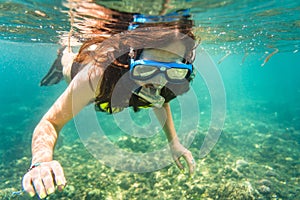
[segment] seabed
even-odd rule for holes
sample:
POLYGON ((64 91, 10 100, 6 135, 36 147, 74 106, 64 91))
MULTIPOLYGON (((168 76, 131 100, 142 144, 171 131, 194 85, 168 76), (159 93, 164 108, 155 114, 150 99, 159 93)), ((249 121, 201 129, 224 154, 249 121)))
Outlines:
MULTIPOLYGON (((144 173, 134 173, 121 171, 105 166, 102 162, 98 161, 88 152, 78 138, 72 145, 60 143, 56 146, 55 159, 61 161, 68 183, 67 187, 61 192, 50 195, 47 199, 157 199, 224 199, 228 200, 269 199, 300 199, 300 188, 299 183, 300 173, 299 150, 300 132, 299 127, 286 126, 290 123, 274 123, 279 121, 278 115, 272 117, 268 116, 263 120, 257 121, 259 113, 248 112, 242 116, 238 113, 227 116, 226 123, 220 139, 213 150, 204 158, 197 158, 201 144, 205 135, 205 130, 200 127, 190 149, 193 153, 197 163, 197 168, 193 178, 189 178, 188 173, 181 173, 174 164, 157 171, 144 173)), ((31 199, 24 194, 11 197, 12 192, 20 190, 21 179, 26 170, 24 166, 31 162, 29 157, 24 157, 1 166, 1 180, 5 180, 1 183, 0 199, 31 199)), ((143 140, 127 137, 119 140, 116 144, 122 147, 134 147, 136 151, 143 151, 143 140)), ((67 136, 68 128, 63 134, 67 136)))

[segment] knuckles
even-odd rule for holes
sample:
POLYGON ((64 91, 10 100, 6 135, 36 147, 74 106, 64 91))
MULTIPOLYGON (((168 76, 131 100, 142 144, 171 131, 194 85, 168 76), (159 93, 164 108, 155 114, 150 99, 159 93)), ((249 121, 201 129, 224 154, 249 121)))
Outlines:
POLYGON ((51 166, 55 168, 61 168, 61 166, 59 162, 55 160, 54 160, 50 162, 51 166))

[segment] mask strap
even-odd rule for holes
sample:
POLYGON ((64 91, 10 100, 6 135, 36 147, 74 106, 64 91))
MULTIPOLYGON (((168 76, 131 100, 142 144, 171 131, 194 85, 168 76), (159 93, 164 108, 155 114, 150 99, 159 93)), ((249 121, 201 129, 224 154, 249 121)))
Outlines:
POLYGON ((135 52, 133 48, 131 46, 130 49, 129 54, 128 54, 131 59, 134 59, 135 55, 135 52))
POLYGON ((134 14, 133 17, 132 22, 129 23, 128 30, 133 30, 139 27, 139 24, 155 23, 159 23, 163 22, 166 23, 171 22, 178 21, 183 18, 183 19, 187 19, 191 16, 190 13, 190 9, 183 9, 181 10, 180 10, 163 15, 154 15, 138 14, 134 14))
POLYGON ((130 59, 137 60, 139 59, 141 54, 142 54, 143 50, 144 49, 140 49, 136 50, 131 47, 130 46, 130 50, 128 54, 130 58, 130 59))

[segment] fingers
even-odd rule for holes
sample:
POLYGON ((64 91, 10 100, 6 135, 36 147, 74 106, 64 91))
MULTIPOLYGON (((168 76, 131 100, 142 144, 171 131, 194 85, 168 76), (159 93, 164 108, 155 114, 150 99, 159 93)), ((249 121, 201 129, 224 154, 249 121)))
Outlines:
POLYGON ((181 157, 175 157, 174 160, 178 168, 182 171, 184 171, 184 167, 180 161, 179 158, 181 157))
POLYGON ((38 196, 42 199, 46 197, 47 195, 46 191, 42 178, 40 169, 41 167, 39 166, 28 172, 24 177, 22 182, 23 186, 23 189, 32 197, 37 193, 38 196))
POLYGON ((189 170, 189 175, 192 177, 194 173, 196 165, 195 160, 193 158, 189 161, 191 162, 188 162, 189 170))
POLYGON ((32 182, 31 177, 29 173, 28 173, 26 174, 25 174, 24 178, 23 176, 22 184, 24 191, 26 191, 32 198, 35 194, 35 191, 33 185, 30 183, 32 182))
POLYGON ((38 195, 41 199, 45 198, 47 196, 46 191, 46 190, 42 181, 42 177, 41 179, 40 173, 38 176, 33 177, 32 182, 38 195))
POLYGON ((66 185, 67 182, 66 181, 63 170, 60 164, 56 161, 51 161, 53 162, 52 167, 52 171, 55 178, 55 181, 57 186, 60 191, 63 190, 66 185))
POLYGON ((55 190, 55 188, 52 175, 51 170, 49 167, 45 167, 41 168, 41 175, 43 184, 45 189, 44 189, 47 194, 48 195, 52 194, 55 190))
POLYGON ((191 152, 189 151, 185 151, 187 152, 183 154, 183 156, 189 168, 189 175, 192 176, 195 170, 196 164, 196 163, 193 157, 191 152))
POLYGON ((191 152, 188 150, 178 142, 179 143, 172 143, 171 146, 171 150, 173 158, 177 166, 181 171, 184 170, 184 167, 180 161, 181 156, 182 157, 184 158, 189 169, 189 173, 191 177, 192 176, 195 170, 196 164, 191 152))
POLYGON ((196 163, 193 157, 191 152, 187 150, 182 154, 182 155, 178 157, 174 157, 174 160, 178 168, 182 171, 184 170, 184 166, 183 165, 180 161, 180 157, 183 157, 185 160, 188 166, 189 170, 189 175, 192 176, 195 170, 196 164, 196 163))
POLYGON ((53 193, 55 190, 55 182, 59 190, 61 190, 65 188, 66 182, 62 168, 60 164, 56 161, 52 161, 50 162, 45 162, 34 168, 31 171, 27 172, 23 178, 22 185, 23 185, 23 189, 32 197, 37 193, 38 196, 42 199, 53 193))

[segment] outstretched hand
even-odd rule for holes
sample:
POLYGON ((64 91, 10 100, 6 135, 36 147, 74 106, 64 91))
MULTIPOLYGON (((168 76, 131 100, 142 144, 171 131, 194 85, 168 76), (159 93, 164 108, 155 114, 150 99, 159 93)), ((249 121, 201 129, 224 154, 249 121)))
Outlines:
POLYGON ((183 146, 183 145, 178 142, 172 142, 171 144, 170 142, 170 147, 172 155, 173 158, 177 166, 180 170, 184 170, 184 165, 181 163, 180 158, 183 157, 188 166, 189 170, 189 174, 191 178, 193 174, 196 166, 196 164, 191 152, 183 146))
POLYGON ((37 193, 38 197, 42 199, 46 197, 55 191, 55 187, 56 185, 58 190, 63 190, 66 185, 66 180, 64 176, 63 170, 59 162, 57 161, 52 161, 48 162, 43 162, 38 164, 33 167, 24 175, 22 183, 24 191, 26 191, 32 197, 37 193))

